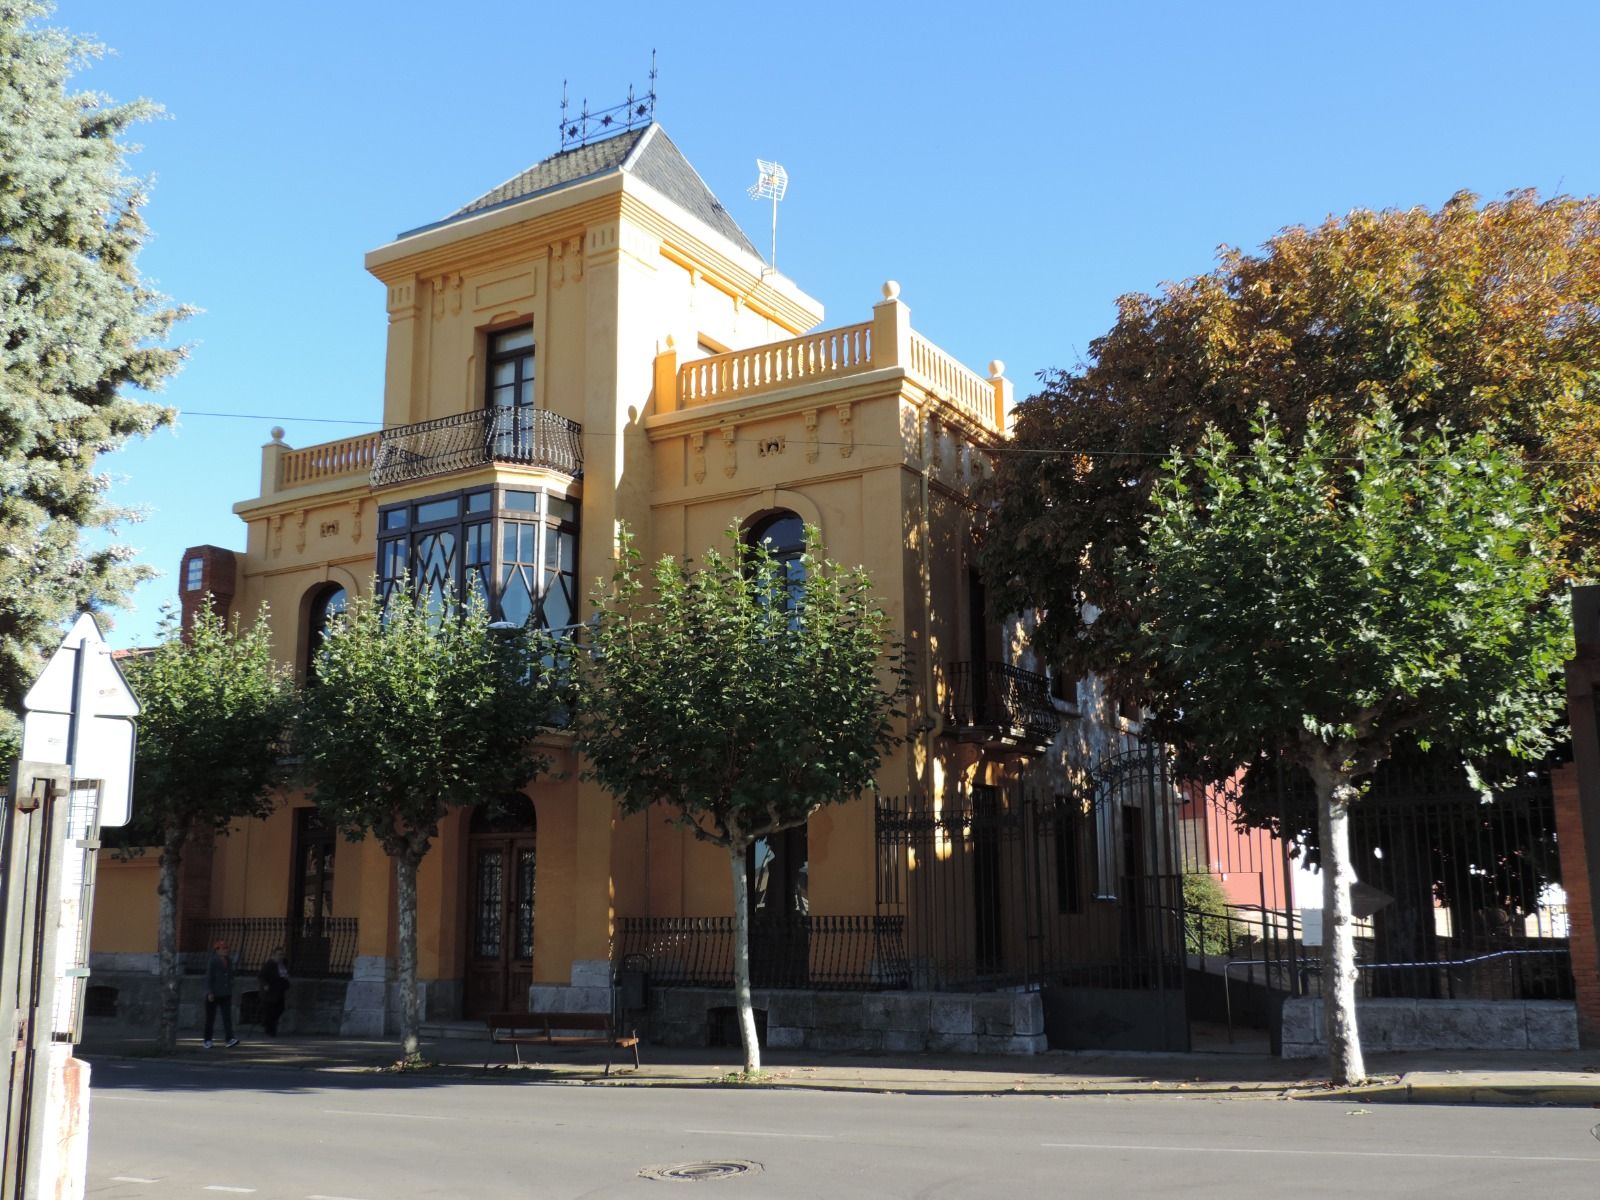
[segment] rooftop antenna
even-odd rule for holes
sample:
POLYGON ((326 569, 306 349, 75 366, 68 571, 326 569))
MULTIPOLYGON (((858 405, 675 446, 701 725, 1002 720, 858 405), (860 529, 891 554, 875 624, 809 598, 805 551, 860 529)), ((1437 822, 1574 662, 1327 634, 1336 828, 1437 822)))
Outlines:
POLYGON ((747 190, 750 197, 757 200, 770 199, 772 203, 772 236, 771 271, 777 273, 776 258, 776 237, 778 204, 785 196, 788 184, 788 174, 783 166, 773 161, 757 159, 758 181, 747 190))
POLYGON ((647 125, 654 119, 657 75, 656 53, 653 49, 648 90, 643 96, 637 95, 631 82, 625 100, 609 107, 591 112, 585 97, 576 120, 571 116, 566 79, 563 80, 560 133, 562 151, 584 146, 592 139, 612 133, 618 128, 628 131, 639 125, 647 125))

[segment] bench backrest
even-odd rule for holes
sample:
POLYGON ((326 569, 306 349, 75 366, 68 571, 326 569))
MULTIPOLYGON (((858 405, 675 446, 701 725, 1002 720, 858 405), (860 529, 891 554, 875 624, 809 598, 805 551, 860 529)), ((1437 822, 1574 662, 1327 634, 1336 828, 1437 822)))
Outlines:
POLYGON ((544 1031, 567 1030, 588 1030, 605 1031, 611 1029, 611 1019, 609 1014, 601 1012, 566 1012, 534 1013, 492 1013, 486 1019, 486 1024, 491 1031, 539 1030, 544 1031))

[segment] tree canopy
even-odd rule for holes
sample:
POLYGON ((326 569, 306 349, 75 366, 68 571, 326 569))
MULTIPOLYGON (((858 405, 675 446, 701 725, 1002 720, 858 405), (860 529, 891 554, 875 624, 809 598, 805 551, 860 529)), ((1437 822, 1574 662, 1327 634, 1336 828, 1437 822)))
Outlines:
POLYGON ((1314 419, 1296 445, 1261 408, 1252 442, 1241 454, 1221 431, 1209 431, 1193 461, 1171 460, 1156 481, 1143 539, 1118 553, 1114 570, 1142 620, 1119 626, 1112 651, 1144 666, 1155 731, 1218 775, 1275 760, 1303 769, 1315 786, 1320 815, 1318 840, 1325 887, 1325 995, 1329 995, 1336 1074, 1346 1081, 1364 1074, 1355 1028, 1346 813, 1359 794, 1358 782, 1403 746, 1442 742, 1467 755, 1539 758, 1548 752, 1560 710, 1559 676, 1571 649, 1570 623, 1556 599, 1558 510, 1552 493, 1529 485, 1513 453, 1496 447, 1484 432, 1455 439, 1444 433, 1405 433, 1396 414, 1383 405, 1343 437, 1314 419))
POLYGON ((1287 228, 1255 255, 1224 247, 1214 271, 1165 288, 1161 294, 1123 296, 1114 328, 1092 343, 1086 364, 1044 373, 1040 391, 1017 406, 1013 451, 1000 457, 982 555, 991 598, 999 611, 1040 610, 1036 642, 1049 659, 1074 670, 1100 672, 1123 694, 1138 694, 1143 667, 1117 655, 1125 626, 1138 625, 1137 598, 1118 587, 1117 553, 1138 543, 1161 465, 1173 451, 1194 452, 1211 428, 1240 443, 1263 406, 1288 437, 1297 437, 1315 416, 1327 438, 1349 442, 1384 401, 1404 427, 1489 431, 1496 442, 1521 453, 1533 477, 1564 487, 1563 527, 1569 559, 1589 552, 1600 537, 1600 198, 1540 198, 1522 191, 1486 205, 1461 192, 1439 210, 1355 211, 1316 227, 1287 228))
POLYGON ((697 567, 665 556, 649 575, 625 530, 611 587, 595 594, 591 654, 578 660, 579 747, 585 756, 586 776, 608 788, 626 813, 664 805, 698 838, 728 850, 734 886, 736 987, 748 1072, 759 1069, 749 985, 746 849, 758 838, 801 825, 824 805, 848 801, 871 789, 883 753, 898 743, 896 703, 902 687, 901 662, 889 640, 889 623, 864 571, 846 569, 820 556, 816 529, 807 529, 805 552, 792 564, 777 563, 764 545, 743 547, 735 527, 727 551, 710 550, 697 567))
POLYGON ((227 623, 203 603, 185 631, 176 613, 168 609, 157 648, 126 660, 127 677, 142 707, 136 749, 136 828, 161 849, 159 953, 164 988, 159 1039, 169 1051, 175 1044, 178 996, 176 897, 179 864, 192 836, 224 831, 235 819, 267 816, 274 804, 272 789, 281 779, 292 687, 288 672, 273 660, 265 608, 249 628, 227 623))
POLYGON ((558 691, 549 640, 534 627, 490 628, 481 600, 462 605, 453 596, 435 604, 405 599, 401 593, 386 604, 375 596, 357 598, 324 634, 304 696, 297 737, 304 773, 320 812, 353 840, 375 836, 396 864, 402 1027, 405 1056, 416 1055, 419 1025, 416 997, 416 872, 450 807, 473 804, 495 804, 525 786, 544 765, 533 743, 556 709, 558 691))
POLYGON ((120 602, 146 571, 131 564, 125 546, 84 544, 83 530, 111 530, 132 515, 105 501, 106 479, 95 470, 99 457, 171 420, 171 410, 127 396, 125 388, 156 389, 177 369, 184 351, 163 344, 173 324, 187 313, 142 283, 134 261, 147 233, 141 215, 144 187, 126 172, 125 130, 158 110, 145 100, 116 105, 95 94, 68 91, 69 78, 102 47, 38 25, 50 6, 25 0, 0 4, 0 426, 0 703, 9 721, 66 616, 120 602))

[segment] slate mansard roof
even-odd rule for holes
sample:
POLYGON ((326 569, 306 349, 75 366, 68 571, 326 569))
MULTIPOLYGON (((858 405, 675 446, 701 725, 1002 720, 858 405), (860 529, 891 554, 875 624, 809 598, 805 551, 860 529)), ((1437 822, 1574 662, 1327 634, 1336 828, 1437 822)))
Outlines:
POLYGON ((399 234, 398 239, 444 227, 465 218, 618 171, 632 175, 757 259, 763 256, 658 123, 641 128, 556 154, 532 166, 465 205, 443 219, 399 234))

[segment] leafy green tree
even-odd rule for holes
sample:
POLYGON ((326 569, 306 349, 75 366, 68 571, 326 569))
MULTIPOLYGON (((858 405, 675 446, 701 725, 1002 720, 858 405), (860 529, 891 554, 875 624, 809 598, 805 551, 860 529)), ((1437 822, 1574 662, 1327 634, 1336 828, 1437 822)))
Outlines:
POLYGON ((887 642, 890 626, 865 574, 818 557, 818 531, 808 527, 805 550, 792 570, 773 559, 764 545, 745 550, 734 527, 728 552, 709 551, 699 569, 665 556, 646 580, 640 556, 625 531, 611 588, 593 596, 592 654, 577 663, 579 745, 585 759, 585 777, 605 786, 628 814, 660 805, 674 811, 693 836, 727 850, 733 883, 735 997, 748 1074, 761 1069, 750 983, 747 851, 756 840, 804 824, 820 807, 856 798, 872 788, 882 754, 901 740, 894 730, 903 677, 898 653, 887 642))
POLYGON ((1157 482, 1143 543, 1119 556, 1121 586, 1135 594, 1143 622, 1123 629, 1119 652, 1149 667, 1153 722, 1161 735, 1222 777, 1241 766, 1282 761, 1307 772, 1317 794, 1324 901, 1323 981, 1333 1076, 1344 1083, 1366 1075, 1356 1026, 1349 813, 1373 771, 1402 745, 1444 743, 1468 756, 1546 754, 1561 706, 1557 681, 1571 646, 1569 623, 1551 597, 1558 586, 1556 505, 1526 481, 1513 455, 1495 448, 1487 435, 1405 434, 1395 415, 1382 405, 1349 440, 1314 420, 1297 447, 1261 412, 1253 443, 1241 455, 1221 432, 1209 432, 1192 464, 1174 459, 1157 482))
POLYGON ((532 744, 555 710, 558 693, 554 672, 540 666, 553 655, 547 637, 534 628, 490 628, 481 601, 463 605, 451 596, 438 605, 357 598, 325 634, 314 663, 314 677, 304 689, 297 741, 305 775, 322 814, 354 841, 374 835, 394 864, 397 888, 398 957, 403 1055, 408 1062, 418 1057, 419 1018, 416 989, 416 873, 450 807, 497 802, 526 785, 545 764, 532 744))
POLYGON ((1568 557, 1577 559, 1600 539, 1600 328, 1600 198, 1540 198, 1523 191, 1487 205, 1462 192, 1438 210, 1355 211, 1314 228, 1287 228, 1255 255, 1224 247, 1216 269, 1152 295, 1125 295, 1114 327, 1092 343, 1086 364, 1044 374, 1041 390, 1017 407, 1013 453, 1000 456, 983 553, 985 576, 996 611, 1039 611, 1036 646, 1071 673, 1099 672, 1120 694, 1137 699, 1144 666, 1118 655, 1141 599, 1119 588, 1118 551, 1139 544, 1160 466, 1174 450, 1193 453, 1213 425, 1236 442, 1248 441, 1253 414, 1263 405, 1292 438, 1317 414, 1327 435, 1352 438, 1385 396, 1405 427, 1489 431, 1498 443, 1521 452, 1534 478, 1562 484, 1568 557))
POLYGON ((1230 948, 1231 920, 1226 896, 1219 881, 1206 870, 1186 870, 1182 877, 1181 890, 1184 913, 1184 930, 1185 948, 1188 953, 1215 956, 1227 953, 1230 948))
POLYGON ((0 381, 0 723, 9 725, 64 620, 76 611, 123 603, 131 586, 149 572, 131 564, 126 546, 87 548, 82 530, 112 530, 131 514, 105 502, 105 479, 94 470, 99 456, 172 420, 172 411, 128 396, 124 388, 157 388, 177 369, 184 351, 161 345, 175 322, 187 313, 141 283, 134 261, 145 237, 142 186, 125 171, 124 130, 158 110, 146 101, 115 105, 94 94, 67 91, 69 76, 102 47, 38 25, 50 6, 28 0, 0 1, 0 381))
POLYGON ((170 608, 164 618, 160 643, 153 651, 124 660, 129 684, 142 706, 136 747, 137 825, 160 849, 158 941, 162 993, 158 1043, 168 1051, 175 1049, 178 1013, 177 902, 178 873, 185 850, 195 833, 224 831, 236 819, 263 817, 273 809, 272 789, 281 780, 285 730, 293 691, 289 675, 272 657, 265 607, 250 628, 227 623, 204 604, 185 631, 170 608))

